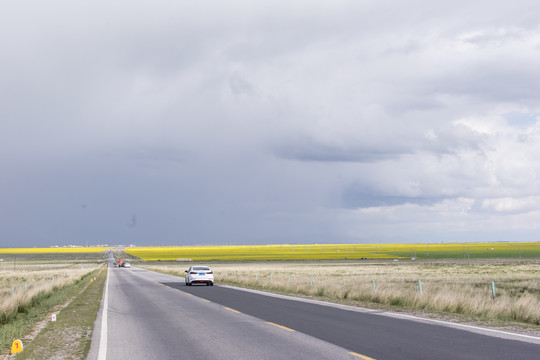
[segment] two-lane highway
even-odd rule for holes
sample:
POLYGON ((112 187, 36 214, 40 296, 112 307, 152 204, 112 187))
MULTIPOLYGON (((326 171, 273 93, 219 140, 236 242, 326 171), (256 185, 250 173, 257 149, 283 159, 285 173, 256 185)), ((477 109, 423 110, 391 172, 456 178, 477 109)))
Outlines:
POLYGON ((162 283, 183 285, 183 279, 138 269, 109 268, 107 324, 101 324, 96 329, 96 333, 106 325, 106 339, 96 339, 88 359, 146 359, 224 359, 246 360, 265 359, 359 359, 347 350, 304 334, 260 320, 213 302, 207 301, 164 285, 162 283), (99 358, 100 348, 105 343, 106 349, 100 352, 105 355, 99 358))
POLYGON ((499 332, 482 331, 478 329, 455 328, 430 322, 416 321, 343 307, 330 306, 222 286, 185 286, 182 278, 136 269, 110 268, 109 276, 106 341, 94 341, 89 359, 96 359, 99 347, 97 343, 106 343, 105 356, 98 360, 122 358, 139 359, 378 359, 536 359, 540 353, 540 338, 513 336, 499 332))

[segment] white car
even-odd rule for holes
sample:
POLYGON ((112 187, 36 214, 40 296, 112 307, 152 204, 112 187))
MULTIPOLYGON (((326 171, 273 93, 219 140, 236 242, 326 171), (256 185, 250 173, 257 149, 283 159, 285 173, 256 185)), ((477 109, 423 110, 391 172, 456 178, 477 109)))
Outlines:
POLYGON ((131 267, 130 263, 126 262, 127 263, 124 263, 123 267, 127 268, 131 268, 131 267))
POLYGON ((203 283, 212 287, 214 283, 214 276, 212 270, 207 266, 198 266, 193 266, 186 270, 185 283, 186 286, 190 286, 195 283, 203 283))

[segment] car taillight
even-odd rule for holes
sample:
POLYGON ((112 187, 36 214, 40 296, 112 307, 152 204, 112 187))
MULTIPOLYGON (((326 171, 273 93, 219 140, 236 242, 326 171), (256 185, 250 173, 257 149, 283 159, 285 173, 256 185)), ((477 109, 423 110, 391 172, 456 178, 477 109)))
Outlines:
POLYGON ((190 274, 198 274, 195 272, 190 272, 190 274))
POLYGON ((213 274, 213 272, 211 271, 206 274, 213 274))

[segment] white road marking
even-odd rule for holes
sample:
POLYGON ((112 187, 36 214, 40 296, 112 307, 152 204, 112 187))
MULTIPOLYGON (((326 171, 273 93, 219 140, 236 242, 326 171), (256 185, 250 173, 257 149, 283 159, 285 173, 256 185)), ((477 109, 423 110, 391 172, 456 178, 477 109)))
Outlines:
POLYGON ((107 324, 108 302, 108 296, 109 274, 109 267, 107 267, 107 276, 104 293, 104 297, 103 299, 104 303, 102 315, 101 327, 100 346, 99 344, 98 360, 106 360, 107 352, 107 324))

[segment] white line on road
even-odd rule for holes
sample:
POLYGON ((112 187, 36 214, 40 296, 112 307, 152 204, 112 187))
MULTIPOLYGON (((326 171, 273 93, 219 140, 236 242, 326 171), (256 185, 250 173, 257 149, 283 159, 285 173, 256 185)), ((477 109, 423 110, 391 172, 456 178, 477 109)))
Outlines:
POLYGON ((108 302, 108 295, 109 273, 109 265, 107 268, 107 277, 105 287, 104 295, 103 299, 104 303, 102 315, 101 327, 100 346, 99 344, 98 360, 106 360, 107 350, 107 324, 108 302))

